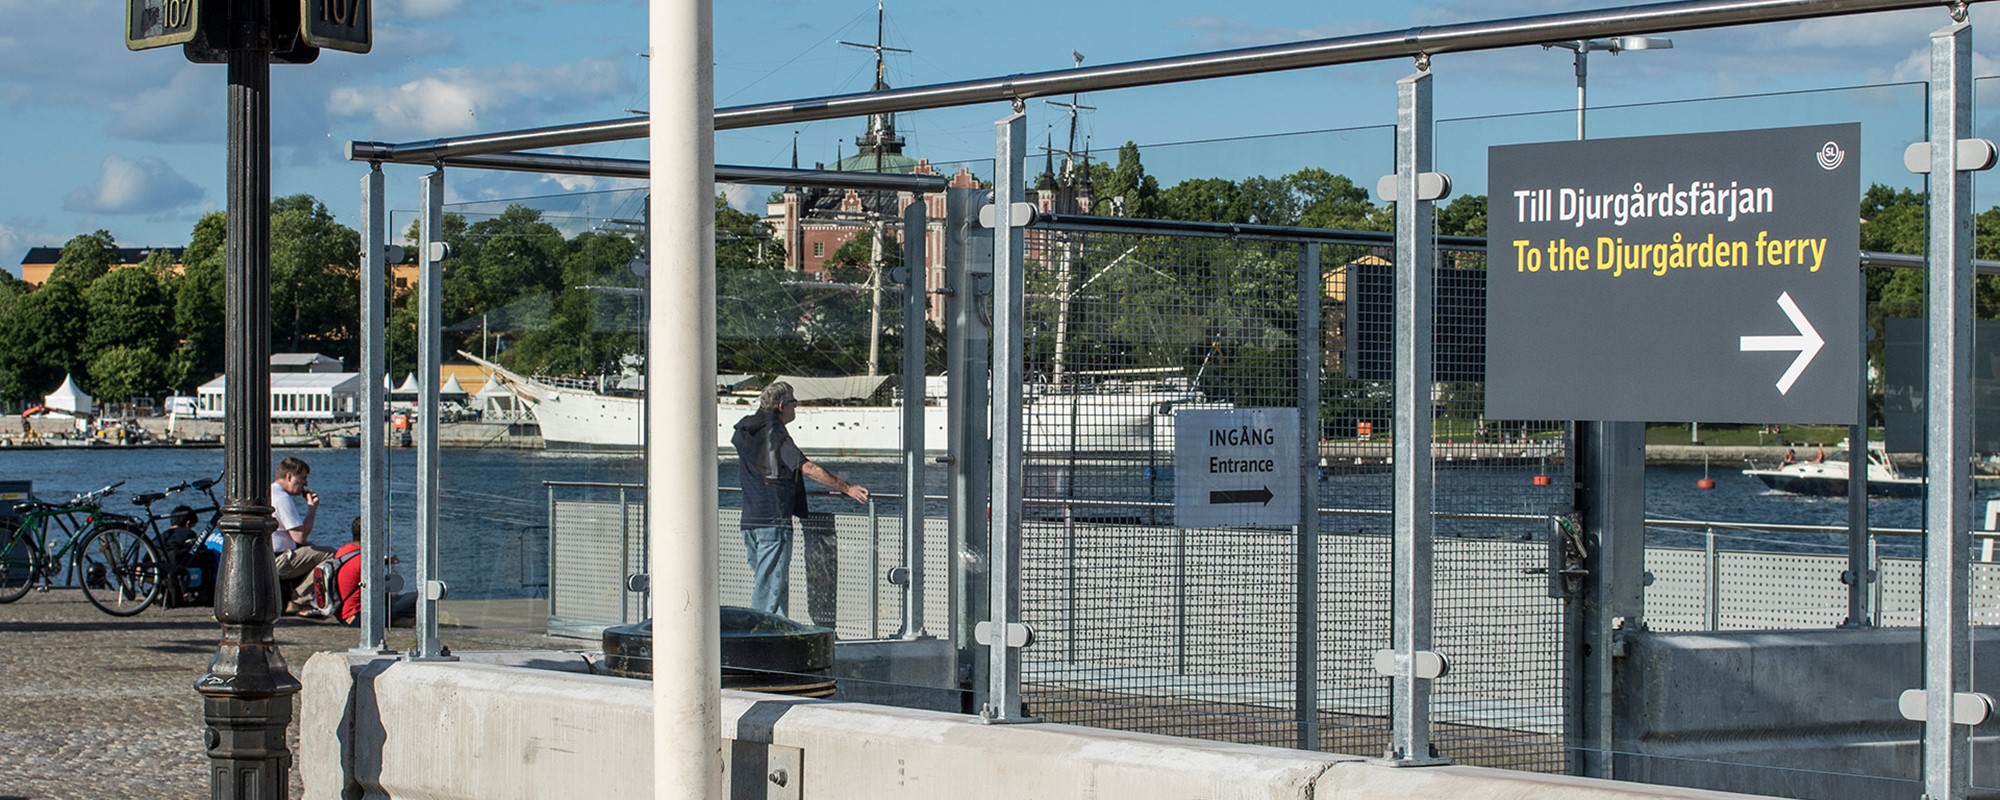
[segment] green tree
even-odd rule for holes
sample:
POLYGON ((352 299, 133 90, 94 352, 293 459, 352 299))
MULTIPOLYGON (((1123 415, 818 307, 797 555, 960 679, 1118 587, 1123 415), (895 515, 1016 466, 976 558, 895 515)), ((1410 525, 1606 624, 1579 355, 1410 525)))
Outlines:
POLYGON ((1487 198, 1483 195, 1460 195, 1435 213, 1435 223, 1439 234, 1478 237, 1485 238, 1487 230, 1487 198))
POLYGON ((1394 217, 1392 209, 1375 205, 1371 202, 1368 191, 1356 185, 1346 176, 1333 174, 1316 167, 1308 167, 1286 176, 1285 181, 1299 201, 1301 210, 1298 224, 1307 227, 1352 230, 1386 231, 1391 229, 1394 217))
MULTIPOLYGON (((416 371, 418 359, 418 309, 414 303, 406 303, 391 309, 385 324, 385 333, 387 353, 387 368, 393 380, 400 383, 402 376, 416 371)), ((380 377, 366 376, 373 381, 380 377)))
POLYGON ((311 196, 302 194, 274 199, 271 209, 271 298, 272 340, 274 352, 318 352, 356 364, 358 353, 356 330, 359 311, 358 278, 359 233, 338 223, 324 205, 311 196))
POLYGON ((1093 211, 1100 216, 1123 216, 1145 218, 1158 217, 1157 199, 1160 189, 1156 179, 1146 174, 1138 146, 1133 142, 1129 141, 1120 147, 1115 165, 1093 164, 1090 172, 1094 196, 1098 199, 1093 211))
POLYGON ((1243 180, 1239 186, 1242 206, 1247 214, 1247 221, 1256 224, 1287 226, 1297 226, 1301 211, 1301 202, 1283 178, 1274 179, 1261 176, 1256 176, 1243 180))
POLYGON ((82 344, 87 334, 88 309, 81 290, 73 279, 50 280, 35 291, 17 299, 0 323, 0 396, 22 400, 37 399, 56 388, 65 374, 83 374, 82 344))
POLYGON ((51 273, 50 280, 67 280, 86 285, 108 272, 110 267, 118 261, 118 252, 115 238, 107 231, 101 229, 93 233, 75 236, 65 244, 51 273))
POLYGON ((560 259, 563 289, 553 295, 546 326, 525 333, 506 355, 515 369, 556 374, 608 374, 619 371, 625 358, 644 351, 644 342, 640 342, 640 292, 645 289, 629 267, 640 251, 631 236, 586 231, 570 241, 560 259))
POLYGON ((500 308, 521 297, 562 290, 562 260, 569 248, 561 232, 553 225, 542 220, 541 212, 521 205, 510 205, 497 216, 472 222, 459 231, 446 230, 445 241, 452 243, 454 253, 444 277, 442 302, 446 319, 453 321, 481 312, 500 308))
POLYGON ((127 401, 137 397, 153 395, 166 381, 167 362, 156 352, 141 347, 117 346, 94 353, 89 362, 90 384, 101 401, 127 401))
POLYGON ((168 384, 167 358, 174 348, 173 307, 159 280, 147 269, 131 268, 113 271, 92 283, 83 293, 88 312, 89 328, 82 351, 88 360, 90 380, 106 400, 127 400, 140 393, 152 393, 168 384), (99 368, 118 371, 117 377, 99 372, 99 368))
POLYGON ((183 271, 179 277, 168 282, 168 289, 173 299, 173 328, 176 340, 167 368, 167 379, 171 387, 188 394, 224 370, 226 255, 226 213, 214 212, 203 216, 194 227, 191 240, 183 254, 183 271))
POLYGON ((1245 204, 1242 191, 1236 183, 1222 178, 1187 179, 1159 193, 1157 206, 1161 214, 1168 219, 1192 221, 1242 224, 1251 222, 1252 210, 1245 204))

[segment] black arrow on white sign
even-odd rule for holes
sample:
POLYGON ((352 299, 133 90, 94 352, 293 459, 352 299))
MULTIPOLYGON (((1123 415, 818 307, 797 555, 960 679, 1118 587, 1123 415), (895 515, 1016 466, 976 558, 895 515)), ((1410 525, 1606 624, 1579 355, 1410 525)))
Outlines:
POLYGON ((1776 301, 1799 333, 1795 335, 1740 336, 1740 350, 1744 352, 1765 351, 1795 351, 1799 354, 1775 384, 1781 395, 1786 394, 1824 345, 1824 340, 1803 314, 1787 292, 1783 292, 1776 301))
POLYGON ((1267 506, 1274 496, 1267 486, 1252 490, 1227 490, 1211 491, 1209 495, 1211 505, 1224 504, 1235 504, 1254 503, 1267 506))

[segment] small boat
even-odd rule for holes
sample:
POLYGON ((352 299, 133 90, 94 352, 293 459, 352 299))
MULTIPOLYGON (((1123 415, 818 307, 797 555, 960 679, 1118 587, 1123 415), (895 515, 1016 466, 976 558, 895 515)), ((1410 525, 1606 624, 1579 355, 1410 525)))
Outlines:
MULTIPOLYGON (((1768 469, 1745 469, 1742 474, 1756 478, 1775 491, 1809 496, 1844 497, 1848 495, 1851 465, 1849 449, 1844 441, 1841 448, 1809 460, 1801 460, 1768 469)), ((1866 448, 1867 495, 1881 497, 1921 497, 1924 486, 1923 476, 1904 475, 1888 457, 1886 450, 1880 444, 1872 443, 1866 448)))

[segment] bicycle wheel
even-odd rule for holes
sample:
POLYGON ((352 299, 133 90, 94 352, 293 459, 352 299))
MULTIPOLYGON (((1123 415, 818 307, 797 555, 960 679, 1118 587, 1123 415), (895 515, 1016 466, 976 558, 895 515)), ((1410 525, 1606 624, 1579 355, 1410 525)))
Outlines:
POLYGON ((0 603, 10 603, 26 595, 39 576, 38 550, 29 536, 21 534, 18 522, 10 520, 0 523, 0 603))
POLYGON ((80 543, 77 559, 78 577, 86 596, 94 606, 112 616, 129 616, 139 613, 152 604, 161 592, 164 560, 157 546, 141 531, 121 526, 104 526, 94 531, 80 543))

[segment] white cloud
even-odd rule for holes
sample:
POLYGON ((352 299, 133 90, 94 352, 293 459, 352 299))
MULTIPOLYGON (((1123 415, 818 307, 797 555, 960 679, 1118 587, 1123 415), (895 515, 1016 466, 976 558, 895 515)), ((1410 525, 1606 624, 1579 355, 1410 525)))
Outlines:
POLYGON ((327 111, 333 117, 362 118, 373 121, 375 136, 398 139, 464 134, 482 130, 505 129, 511 122, 544 124, 551 111, 598 106, 603 98, 621 96, 632 92, 630 80, 617 63, 603 58, 551 66, 521 64, 440 70, 428 76, 393 87, 341 87, 328 96, 327 111))
POLYGON ((157 214, 199 202, 203 196, 202 190, 157 156, 143 156, 135 160, 114 154, 104 157, 101 173, 92 185, 75 189, 66 196, 63 207, 72 212, 122 214, 157 214))
POLYGON ((19 273, 18 268, 20 257, 25 255, 26 249, 37 246, 53 246, 61 244, 65 239, 51 233, 31 228, 32 223, 15 220, 8 222, 0 222, 0 267, 5 267, 18 277, 19 273))
POLYGON ((128 102, 116 107, 105 129, 107 133, 120 138, 148 142, 191 142, 216 140, 226 130, 215 122, 222 117, 226 95, 217 91, 214 71, 201 69, 185 62, 172 66, 172 76, 165 85, 135 94, 128 102))
POLYGON ((560 174, 551 174, 543 177, 542 182, 553 184, 568 192, 581 192, 594 191, 613 186, 614 180, 595 176, 560 174))
POLYGON ((717 183, 716 191, 724 195, 729 206, 736 209, 761 216, 766 212, 764 200, 768 192, 768 187, 759 187, 746 184, 727 184, 717 183))

